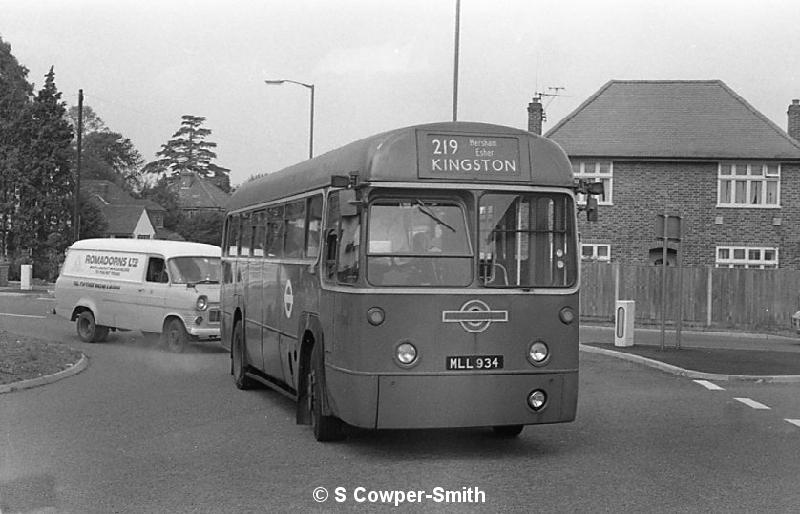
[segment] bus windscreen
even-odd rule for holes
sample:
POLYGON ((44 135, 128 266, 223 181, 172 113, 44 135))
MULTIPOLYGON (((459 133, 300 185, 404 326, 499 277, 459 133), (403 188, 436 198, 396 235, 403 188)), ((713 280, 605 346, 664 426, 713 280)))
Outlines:
POLYGON ((368 256, 368 282, 377 286, 402 286, 439 287, 468 286, 472 281, 472 256, 471 245, 463 206, 455 200, 434 200, 414 198, 380 200, 373 202, 369 209, 368 256))
POLYGON ((574 231, 572 199, 567 195, 539 193, 531 194, 501 193, 488 193, 481 196, 479 208, 480 282, 487 287, 573 287, 577 281, 577 264, 574 231))

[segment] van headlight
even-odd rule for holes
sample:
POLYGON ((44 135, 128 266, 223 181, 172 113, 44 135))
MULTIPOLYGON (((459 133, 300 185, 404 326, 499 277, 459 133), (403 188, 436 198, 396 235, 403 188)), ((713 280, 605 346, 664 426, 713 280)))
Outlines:
POLYGON ((207 309, 208 305, 208 300, 206 296, 202 295, 197 298, 196 305, 196 310, 203 311, 207 309))

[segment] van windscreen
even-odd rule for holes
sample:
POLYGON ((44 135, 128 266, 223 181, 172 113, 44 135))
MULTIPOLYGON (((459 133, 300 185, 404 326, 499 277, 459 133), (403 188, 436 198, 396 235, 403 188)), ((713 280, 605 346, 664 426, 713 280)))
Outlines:
POLYGON ((220 277, 220 258, 214 257, 176 257, 168 260, 168 266, 171 282, 177 284, 219 283, 220 277))

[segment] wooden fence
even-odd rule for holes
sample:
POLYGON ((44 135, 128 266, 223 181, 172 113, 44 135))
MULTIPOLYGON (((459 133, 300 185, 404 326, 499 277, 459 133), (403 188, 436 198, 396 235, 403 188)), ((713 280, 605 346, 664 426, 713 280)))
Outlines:
MULTIPOLYGON (((680 317, 686 325, 697 326, 759 330, 790 330, 792 315, 800 309, 800 271, 783 269, 773 270, 735 269, 704 267, 668 267, 666 271, 666 321, 673 324, 680 317)), ((662 291, 662 268, 658 266, 642 266, 589 262, 583 262, 582 267, 581 316, 586 319, 613 320, 616 300, 635 300, 635 320, 640 323, 659 323, 661 319, 662 291)))

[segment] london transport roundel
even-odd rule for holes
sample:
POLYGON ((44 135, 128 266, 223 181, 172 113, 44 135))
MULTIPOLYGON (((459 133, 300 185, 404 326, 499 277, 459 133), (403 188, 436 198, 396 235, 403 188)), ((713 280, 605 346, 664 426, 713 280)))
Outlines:
POLYGON ((291 281, 287 280, 285 285, 283 302, 284 306, 284 311, 287 318, 291 318, 292 311, 293 305, 293 291, 291 281))

